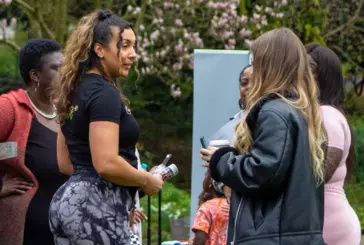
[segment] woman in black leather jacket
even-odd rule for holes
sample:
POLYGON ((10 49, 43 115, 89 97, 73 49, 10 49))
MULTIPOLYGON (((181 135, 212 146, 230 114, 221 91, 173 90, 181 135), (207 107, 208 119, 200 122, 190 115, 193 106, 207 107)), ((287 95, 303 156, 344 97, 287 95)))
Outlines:
POLYGON ((324 168, 324 152, 323 147, 326 143, 326 137, 320 116, 317 87, 311 72, 304 46, 296 35, 288 29, 282 28, 265 33, 255 41, 252 46, 254 72, 251 87, 247 95, 247 116, 237 126, 234 142, 234 148, 230 147, 218 149, 211 147, 201 150, 202 158, 206 161, 210 161, 210 169, 213 178, 232 188, 232 192, 227 245, 325 245, 322 237, 324 206, 323 184, 324 168))

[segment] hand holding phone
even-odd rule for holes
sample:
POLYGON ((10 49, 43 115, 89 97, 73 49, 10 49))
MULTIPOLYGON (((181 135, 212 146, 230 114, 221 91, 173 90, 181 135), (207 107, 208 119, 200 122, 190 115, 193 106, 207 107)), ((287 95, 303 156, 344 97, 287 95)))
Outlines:
POLYGON ((203 149, 204 147, 206 150, 207 146, 206 141, 204 137, 202 137, 201 136, 200 141, 203 149))

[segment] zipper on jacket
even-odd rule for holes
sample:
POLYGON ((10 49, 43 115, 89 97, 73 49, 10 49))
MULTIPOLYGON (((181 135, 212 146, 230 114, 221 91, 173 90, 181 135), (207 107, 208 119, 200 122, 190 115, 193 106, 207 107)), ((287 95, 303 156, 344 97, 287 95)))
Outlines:
POLYGON ((239 203, 236 216, 235 219, 234 225, 233 238, 232 242, 229 244, 234 245, 236 236, 236 228, 239 214, 243 199, 243 197, 242 197, 239 203))

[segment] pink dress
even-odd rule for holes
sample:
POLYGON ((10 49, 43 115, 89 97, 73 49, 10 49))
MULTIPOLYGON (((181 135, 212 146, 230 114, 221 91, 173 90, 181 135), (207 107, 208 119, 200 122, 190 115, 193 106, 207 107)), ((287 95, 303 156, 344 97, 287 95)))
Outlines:
POLYGON ((328 136, 328 146, 338 148, 343 150, 343 156, 339 166, 328 183, 325 184, 325 202, 324 225, 323 234, 324 240, 327 245, 359 245, 361 238, 361 229, 358 217, 350 205, 347 199, 343 188, 345 179, 347 173, 346 162, 351 142, 351 136, 349 127, 346 119, 340 111, 330 106, 321 106, 321 114, 328 136))

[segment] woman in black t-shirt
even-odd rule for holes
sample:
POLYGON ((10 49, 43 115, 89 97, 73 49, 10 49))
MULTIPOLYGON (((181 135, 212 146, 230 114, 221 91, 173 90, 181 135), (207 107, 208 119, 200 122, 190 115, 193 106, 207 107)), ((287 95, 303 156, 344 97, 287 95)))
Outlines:
POLYGON ((128 72, 136 58, 135 48, 136 44, 136 38, 130 24, 113 15, 108 11, 97 11, 81 19, 79 25, 73 32, 67 45, 64 64, 61 68, 59 83, 56 89, 58 98, 57 105, 61 127, 57 142, 57 155, 59 167, 62 173, 72 175, 69 180, 57 191, 52 200, 49 213, 51 229, 57 245, 85 244, 122 245, 129 243, 128 211, 132 206, 135 191, 140 188, 148 195, 153 195, 161 190, 163 182, 144 171, 137 171, 137 159, 135 155, 135 145, 139 137, 139 127, 130 111, 124 102, 123 97, 117 88, 115 79, 120 76, 126 77, 128 72))

